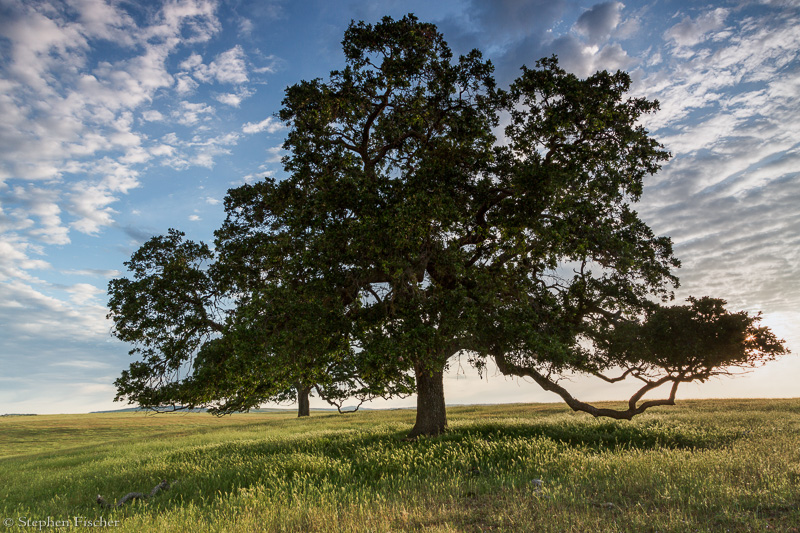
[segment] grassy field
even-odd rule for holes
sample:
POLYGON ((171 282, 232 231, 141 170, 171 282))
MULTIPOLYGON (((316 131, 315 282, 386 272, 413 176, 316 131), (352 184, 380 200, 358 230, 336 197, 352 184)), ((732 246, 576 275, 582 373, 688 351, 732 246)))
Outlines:
POLYGON ((441 531, 609 532, 772 531, 800 532, 800 399, 691 401, 647 413, 630 422, 601 421, 554 404, 455 407, 449 410, 449 431, 442 437, 403 441, 413 421, 414 411, 370 411, 344 415, 320 412, 301 420, 289 413, 243 414, 219 419, 207 414, 150 415, 133 413, 0 418, 0 518, 13 521, 1 531, 75 530, 89 521, 110 522, 113 531, 325 531, 346 532, 441 531), (147 492, 163 479, 179 481, 172 489, 112 511, 94 503, 98 492, 111 502, 132 491, 147 492))

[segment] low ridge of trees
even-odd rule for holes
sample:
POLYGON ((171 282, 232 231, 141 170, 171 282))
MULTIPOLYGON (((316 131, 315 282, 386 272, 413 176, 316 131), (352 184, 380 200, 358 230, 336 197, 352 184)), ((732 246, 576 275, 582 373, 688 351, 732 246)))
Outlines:
POLYGON ((417 392, 418 409, 411 436, 439 434, 447 426, 442 375, 455 355, 463 354, 479 369, 492 360, 504 374, 530 377, 539 385, 560 395, 574 410, 627 419, 653 406, 673 403, 678 384, 753 366, 787 352, 781 342, 749 314, 725 312, 723 301, 710 298, 690 300, 691 305, 666 307, 652 301, 668 302, 678 282, 672 270, 679 266, 669 238, 656 236, 631 207, 641 195, 644 178, 656 172, 669 155, 639 124, 640 117, 657 109, 657 102, 625 96, 631 81, 625 72, 599 72, 583 80, 563 71, 554 57, 540 60, 506 89, 496 88, 492 65, 476 50, 455 59, 437 28, 410 15, 396 21, 387 17, 377 24, 352 23, 344 35, 345 66, 325 79, 304 80, 286 89, 280 117, 290 131, 284 144, 286 180, 269 179, 230 190, 224 204, 227 217, 215 236, 214 248, 185 240, 178 230, 150 240, 126 263, 133 276, 111 281, 109 307, 116 337, 134 344, 132 352, 140 358, 117 381, 118 397, 149 407, 210 405, 218 414, 252 408, 268 400, 304 398, 310 390, 339 407, 348 396, 363 400, 417 392), (631 376, 644 383, 624 411, 597 408, 571 397, 558 378, 575 372, 595 375, 612 382, 631 376), (645 393, 668 383, 672 388, 668 399, 641 401, 645 393), (507 124, 500 139, 495 135, 502 116, 507 124))

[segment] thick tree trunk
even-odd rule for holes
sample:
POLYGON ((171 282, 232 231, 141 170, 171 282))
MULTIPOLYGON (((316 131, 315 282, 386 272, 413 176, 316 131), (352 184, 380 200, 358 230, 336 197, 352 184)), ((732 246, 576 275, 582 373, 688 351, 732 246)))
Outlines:
POLYGON ((298 401, 298 417, 305 417, 310 415, 310 405, 309 398, 311 387, 303 385, 298 383, 296 386, 298 401))
POLYGON ((437 435, 443 432, 447 427, 443 380, 443 370, 435 371, 423 370, 418 367, 416 371, 417 401, 416 423, 407 438, 415 438, 421 435, 430 436, 437 435))

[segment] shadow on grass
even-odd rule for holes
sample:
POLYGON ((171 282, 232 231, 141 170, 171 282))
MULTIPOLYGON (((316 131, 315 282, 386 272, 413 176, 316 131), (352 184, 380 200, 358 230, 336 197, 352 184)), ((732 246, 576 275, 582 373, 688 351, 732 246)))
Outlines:
POLYGON ((597 450, 633 449, 644 450, 659 448, 680 449, 703 449, 714 448, 731 443, 741 435, 738 430, 715 427, 704 428, 682 424, 669 424, 659 421, 636 423, 625 421, 615 421, 578 420, 546 423, 529 423, 513 424, 498 422, 487 422, 455 428, 450 430, 440 438, 446 440, 460 440, 466 435, 476 435, 487 440, 496 439, 525 438, 546 438, 565 445, 585 447, 597 450))
POLYGON ((723 446, 738 438, 737 432, 713 427, 670 425, 657 421, 635 423, 611 421, 601 422, 583 419, 540 423, 484 421, 459 425, 440 436, 408 442, 404 440, 408 428, 359 429, 343 428, 289 434, 281 438, 217 442, 168 452, 157 465, 140 465, 134 475, 114 475, 104 480, 108 499, 133 490, 147 489, 162 479, 180 479, 180 486, 155 500, 151 511, 183 506, 188 502, 204 507, 211 500, 237 496, 242 491, 257 490, 280 501, 308 498, 324 499, 335 493, 339 499, 359 498, 366 494, 393 493, 402 488, 431 486, 438 483, 443 486, 480 475, 490 484, 501 486, 504 479, 537 476, 543 467, 569 461, 564 458, 576 451, 592 454, 606 451, 623 453, 627 450, 704 449, 723 446))

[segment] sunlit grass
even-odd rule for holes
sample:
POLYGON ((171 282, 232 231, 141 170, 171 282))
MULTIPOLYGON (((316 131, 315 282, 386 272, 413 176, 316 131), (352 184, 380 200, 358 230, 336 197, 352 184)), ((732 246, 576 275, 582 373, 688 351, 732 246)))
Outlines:
POLYGON ((297 419, 291 414, 253 414, 216 418, 206 414, 146 415, 139 413, 0 418, 0 517, 65 520, 78 516, 121 520, 117 531, 355 531, 800 531, 800 400, 681 401, 678 406, 647 413, 631 422, 597 420, 555 404, 457 407, 449 410, 450 431, 440 437, 403 441, 413 421, 414 411, 371 411, 345 415, 317 414, 308 419, 297 419), (132 491, 148 492, 162 479, 179 481, 171 490, 115 510, 101 509, 93 500, 100 493, 110 501, 132 491))

